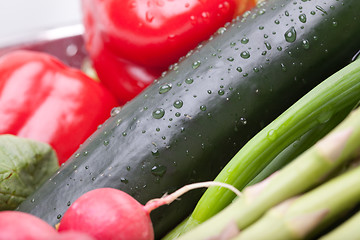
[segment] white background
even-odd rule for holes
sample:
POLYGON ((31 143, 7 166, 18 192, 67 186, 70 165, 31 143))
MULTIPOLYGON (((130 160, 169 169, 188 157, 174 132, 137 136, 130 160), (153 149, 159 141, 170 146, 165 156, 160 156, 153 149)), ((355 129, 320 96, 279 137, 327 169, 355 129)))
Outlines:
POLYGON ((0 0, 0 41, 13 36, 20 35, 24 35, 28 33, 35 32, 61 26, 63 26, 81 23, 81 15, 80 0, 0 0))

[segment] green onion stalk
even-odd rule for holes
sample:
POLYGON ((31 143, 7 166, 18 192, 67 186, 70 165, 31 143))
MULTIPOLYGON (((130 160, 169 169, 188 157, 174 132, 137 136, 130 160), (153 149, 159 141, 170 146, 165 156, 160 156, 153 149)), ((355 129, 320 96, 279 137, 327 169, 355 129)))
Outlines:
MULTIPOLYGON (((333 124, 344 119, 351 110, 357 105, 360 100, 360 61, 355 61, 342 69, 325 80, 309 92, 292 106, 250 140, 233 158, 223 169, 214 181, 226 183, 232 185, 241 190, 246 186, 281 153, 312 130, 330 123, 333 124)), ((163 239, 170 239, 175 238, 207 220, 219 212, 231 203, 235 197, 234 193, 226 189, 219 187, 213 187, 206 190, 193 212, 187 220, 163 239)), ((244 227, 250 224, 257 219, 255 217, 245 221, 244 227)))
MULTIPOLYGON (((349 165, 349 162, 356 157, 360 150, 360 107, 352 112, 347 118, 322 139, 282 169, 264 180, 256 184, 245 188, 241 197, 237 199, 218 214, 203 223, 187 233, 183 234, 179 239, 205 239, 223 234, 229 226, 236 225, 238 231, 245 230, 265 214, 268 210, 286 200, 314 188, 323 182, 334 172, 344 165, 349 165)), ((347 191, 351 192, 354 190, 348 185, 341 186, 347 191)), ((360 168, 357 165, 356 169, 360 168)))

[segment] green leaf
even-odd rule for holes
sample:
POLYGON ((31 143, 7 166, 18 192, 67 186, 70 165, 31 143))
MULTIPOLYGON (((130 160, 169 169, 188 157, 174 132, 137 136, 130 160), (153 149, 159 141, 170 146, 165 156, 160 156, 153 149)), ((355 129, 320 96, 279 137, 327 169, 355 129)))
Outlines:
POLYGON ((23 138, 8 134, 0 135, 0 210, 11 210, 16 208, 20 203, 53 174, 59 168, 56 154, 50 145, 41 142, 23 138))

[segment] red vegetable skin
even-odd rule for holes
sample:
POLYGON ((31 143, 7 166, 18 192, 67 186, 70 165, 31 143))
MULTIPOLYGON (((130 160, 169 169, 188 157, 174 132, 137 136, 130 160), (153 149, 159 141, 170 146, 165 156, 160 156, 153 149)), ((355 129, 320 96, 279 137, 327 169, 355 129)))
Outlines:
POLYGON ((27 213, 20 212, 14 211, 2 211, 0 214, 0 240, 43 240, 52 239, 56 234, 57 236, 57 231, 52 227, 44 221, 34 216, 27 213))
POLYGON ((207 39, 220 27, 237 15, 255 5, 253 0, 124 0, 120 1, 114 0, 82 0, 82 8, 85 31, 84 37, 86 46, 100 80, 115 94, 121 106, 137 95, 146 87, 156 79, 172 64, 176 62, 190 50, 194 48, 202 41, 207 39))
POLYGON ((119 190, 108 188, 100 188, 86 193, 76 200, 65 213, 61 220, 59 227, 59 232, 71 230, 86 232, 97 239, 105 240, 110 239, 114 240, 118 239, 139 240, 149 240, 154 239, 154 234, 152 224, 150 219, 149 212, 145 210, 143 206, 129 195, 119 190))
POLYGON ((225 187, 232 191, 240 197, 241 192, 234 187, 225 183, 210 181, 190 184, 183 187, 171 194, 157 199, 150 200, 144 205, 142 205, 129 195, 123 191, 111 188, 101 188, 89 191, 77 199, 69 208, 65 213, 61 220, 58 228, 59 232, 72 230, 86 233, 100 240, 154 240, 154 233, 152 223, 150 217, 150 212, 155 209, 166 204, 169 204, 185 193, 193 189, 204 187, 216 186, 225 187))
POLYGON ((96 240, 96 239, 88 234, 82 232, 72 231, 64 231, 62 232, 57 234, 50 239, 53 240, 96 240))
POLYGON ((96 0, 92 1, 86 0, 82 0, 85 11, 85 25, 86 29, 94 29, 99 32, 102 41, 106 43, 106 48, 115 53, 116 55, 131 61, 145 66, 158 67, 166 67, 175 62, 182 56, 195 47, 200 42, 206 39, 218 29, 234 17, 236 9, 236 0, 124 0, 120 1, 116 0, 96 0))
POLYGON ((86 233, 73 231, 66 231, 59 233, 51 226, 47 223, 41 219, 30 214, 21 212, 13 211, 0 211, 0 240, 75 240, 94 240, 94 238, 86 233))
POLYGON ((65 162, 88 137, 110 116, 111 109, 118 105, 115 98, 105 87, 91 79, 79 70, 68 67, 50 55, 43 53, 27 51, 16 51, 0 57, 0 134, 11 134, 48 143, 54 148, 58 156, 59 164, 65 162))
POLYGON ((119 105, 124 105, 128 101, 132 99, 136 96, 156 79, 158 78, 165 69, 161 68, 154 68, 144 67, 126 60, 118 57, 113 53, 104 48, 98 48, 99 52, 92 51, 93 66, 96 70, 98 76, 101 81, 112 93, 117 99, 119 105))

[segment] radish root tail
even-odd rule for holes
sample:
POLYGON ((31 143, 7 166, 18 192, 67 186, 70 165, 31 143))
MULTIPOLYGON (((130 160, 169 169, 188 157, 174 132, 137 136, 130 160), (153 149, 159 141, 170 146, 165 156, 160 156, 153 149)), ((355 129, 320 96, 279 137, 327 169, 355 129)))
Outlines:
POLYGON ((171 194, 165 194, 163 197, 150 200, 144 206, 145 211, 149 213, 153 210, 159 207, 164 205, 168 205, 179 198, 181 196, 187 192, 194 189, 202 188, 206 187, 206 188, 215 186, 218 187, 224 187, 230 190, 235 193, 239 198, 242 194, 238 189, 231 185, 226 183, 210 181, 206 181, 208 182, 202 182, 186 185, 171 194))

